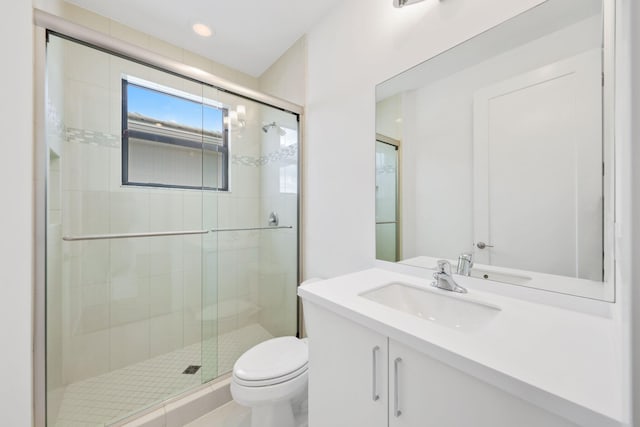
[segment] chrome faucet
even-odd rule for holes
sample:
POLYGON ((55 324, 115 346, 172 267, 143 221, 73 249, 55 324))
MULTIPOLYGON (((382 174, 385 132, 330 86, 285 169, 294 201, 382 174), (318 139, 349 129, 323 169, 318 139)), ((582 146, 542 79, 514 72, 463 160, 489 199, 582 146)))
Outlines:
POLYGON ((470 276, 471 270, 473 266, 473 254, 468 252, 463 252, 458 258, 457 271, 455 272, 459 275, 470 276))
POLYGON ((437 263, 438 267, 438 271, 433 274, 435 280, 432 282, 432 286, 445 290, 454 292, 463 293, 467 293, 467 290, 463 287, 459 286, 453 279, 451 272, 451 264, 446 260, 438 260, 437 263))

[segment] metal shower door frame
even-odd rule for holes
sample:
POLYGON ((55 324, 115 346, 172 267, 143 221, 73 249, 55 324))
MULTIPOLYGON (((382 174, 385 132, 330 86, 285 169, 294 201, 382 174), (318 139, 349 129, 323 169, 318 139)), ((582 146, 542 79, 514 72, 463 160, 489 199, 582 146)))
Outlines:
MULTIPOLYGON (((302 195, 303 181, 303 139, 304 107, 299 105, 237 84, 191 66, 166 58, 142 48, 66 20, 38 9, 34 9, 34 140, 35 147, 34 166, 34 204, 35 208, 34 221, 34 293, 33 314, 34 320, 33 343, 33 387, 34 427, 46 427, 46 252, 47 238, 46 234, 47 208, 46 192, 48 171, 46 135, 46 42, 50 33, 135 62, 271 107, 296 115, 298 123, 298 145, 297 244, 297 287, 302 279, 302 236, 301 227, 303 223, 302 195)), ((298 303, 298 318, 296 324, 298 335, 302 335, 303 325, 300 299, 296 296, 298 303)), ((186 393, 198 392, 197 388, 186 393)))

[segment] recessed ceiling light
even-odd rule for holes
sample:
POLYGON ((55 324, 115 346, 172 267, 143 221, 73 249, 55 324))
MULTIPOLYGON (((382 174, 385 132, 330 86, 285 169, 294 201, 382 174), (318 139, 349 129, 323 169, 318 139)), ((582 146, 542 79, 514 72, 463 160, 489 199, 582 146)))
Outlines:
POLYGON ((194 32, 199 35, 204 37, 208 37, 212 35, 212 30, 206 25, 201 23, 197 23, 192 26, 194 32))

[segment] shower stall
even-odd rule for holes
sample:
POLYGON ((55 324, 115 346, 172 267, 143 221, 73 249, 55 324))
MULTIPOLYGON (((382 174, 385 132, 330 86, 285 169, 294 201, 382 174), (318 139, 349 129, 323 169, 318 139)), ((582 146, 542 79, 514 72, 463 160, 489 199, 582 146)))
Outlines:
POLYGON ((226 374, 243 351, 274 336, 297 335, 299 126, 299 114, 202 82, 50 32, 46 44, 46 200, 45 315, 46 335, 46 425, 51 426, 106 426, 226 374))

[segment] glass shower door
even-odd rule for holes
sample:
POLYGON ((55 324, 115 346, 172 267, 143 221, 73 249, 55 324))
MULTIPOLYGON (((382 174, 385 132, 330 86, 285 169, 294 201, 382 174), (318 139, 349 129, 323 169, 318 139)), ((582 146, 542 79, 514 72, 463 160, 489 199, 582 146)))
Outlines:
MULTIPOLYGON (((203 331, 217 327, 217 333, 211 332, 218 340, 217 360, 209 359, 203 353, 204 372, 215 372, 219 375, 230 372, 236 360, 242 353, 258 343, 276 336, 295 335, 297 331, 298 219, 298 116, 260 103, 209 87, 204 87, 204 101, 217 105, 225 111, 224 125, 228 140, 227 162, 228 172, 228 185, 217 193, 217 206, 208 207, 205 194, 205 224, 209 216, 215 216, 217 227, 214 234, 218 237, 217 253, 210 256, 217 260, 217 322, 205 323, 203 331), (206 365, 209 360, 217 363, 217 367, 206 365)), ((203 301, 207 301, 208 284, 205 279, 203 301)))
POLYGON ((210 149, 222 145, 222 112, 205 112, 200 84, 129 61, 50 34, 47 50, 47 141, 49 158, 47 186, 47 217, 46 342, 47 426, 105 426, 199 385, 218 373, 201 369, 206 338, 206 354, 217 355, 216 329, 208 328, 204 318, 212 312, 215 317, 217 265, 207 255, 217 247, 217 235, 208 231, 217 226, 215 217, 205 213, 215 209, 218 181, 202 171, 209 167, 210 149), (210 122, 203 126, 205 116, 210 122))
POLYGON ((383 260, 394 262, 398 261, 398 166, 398 147, 381 141, 376 141, 376 258, 383 260))

